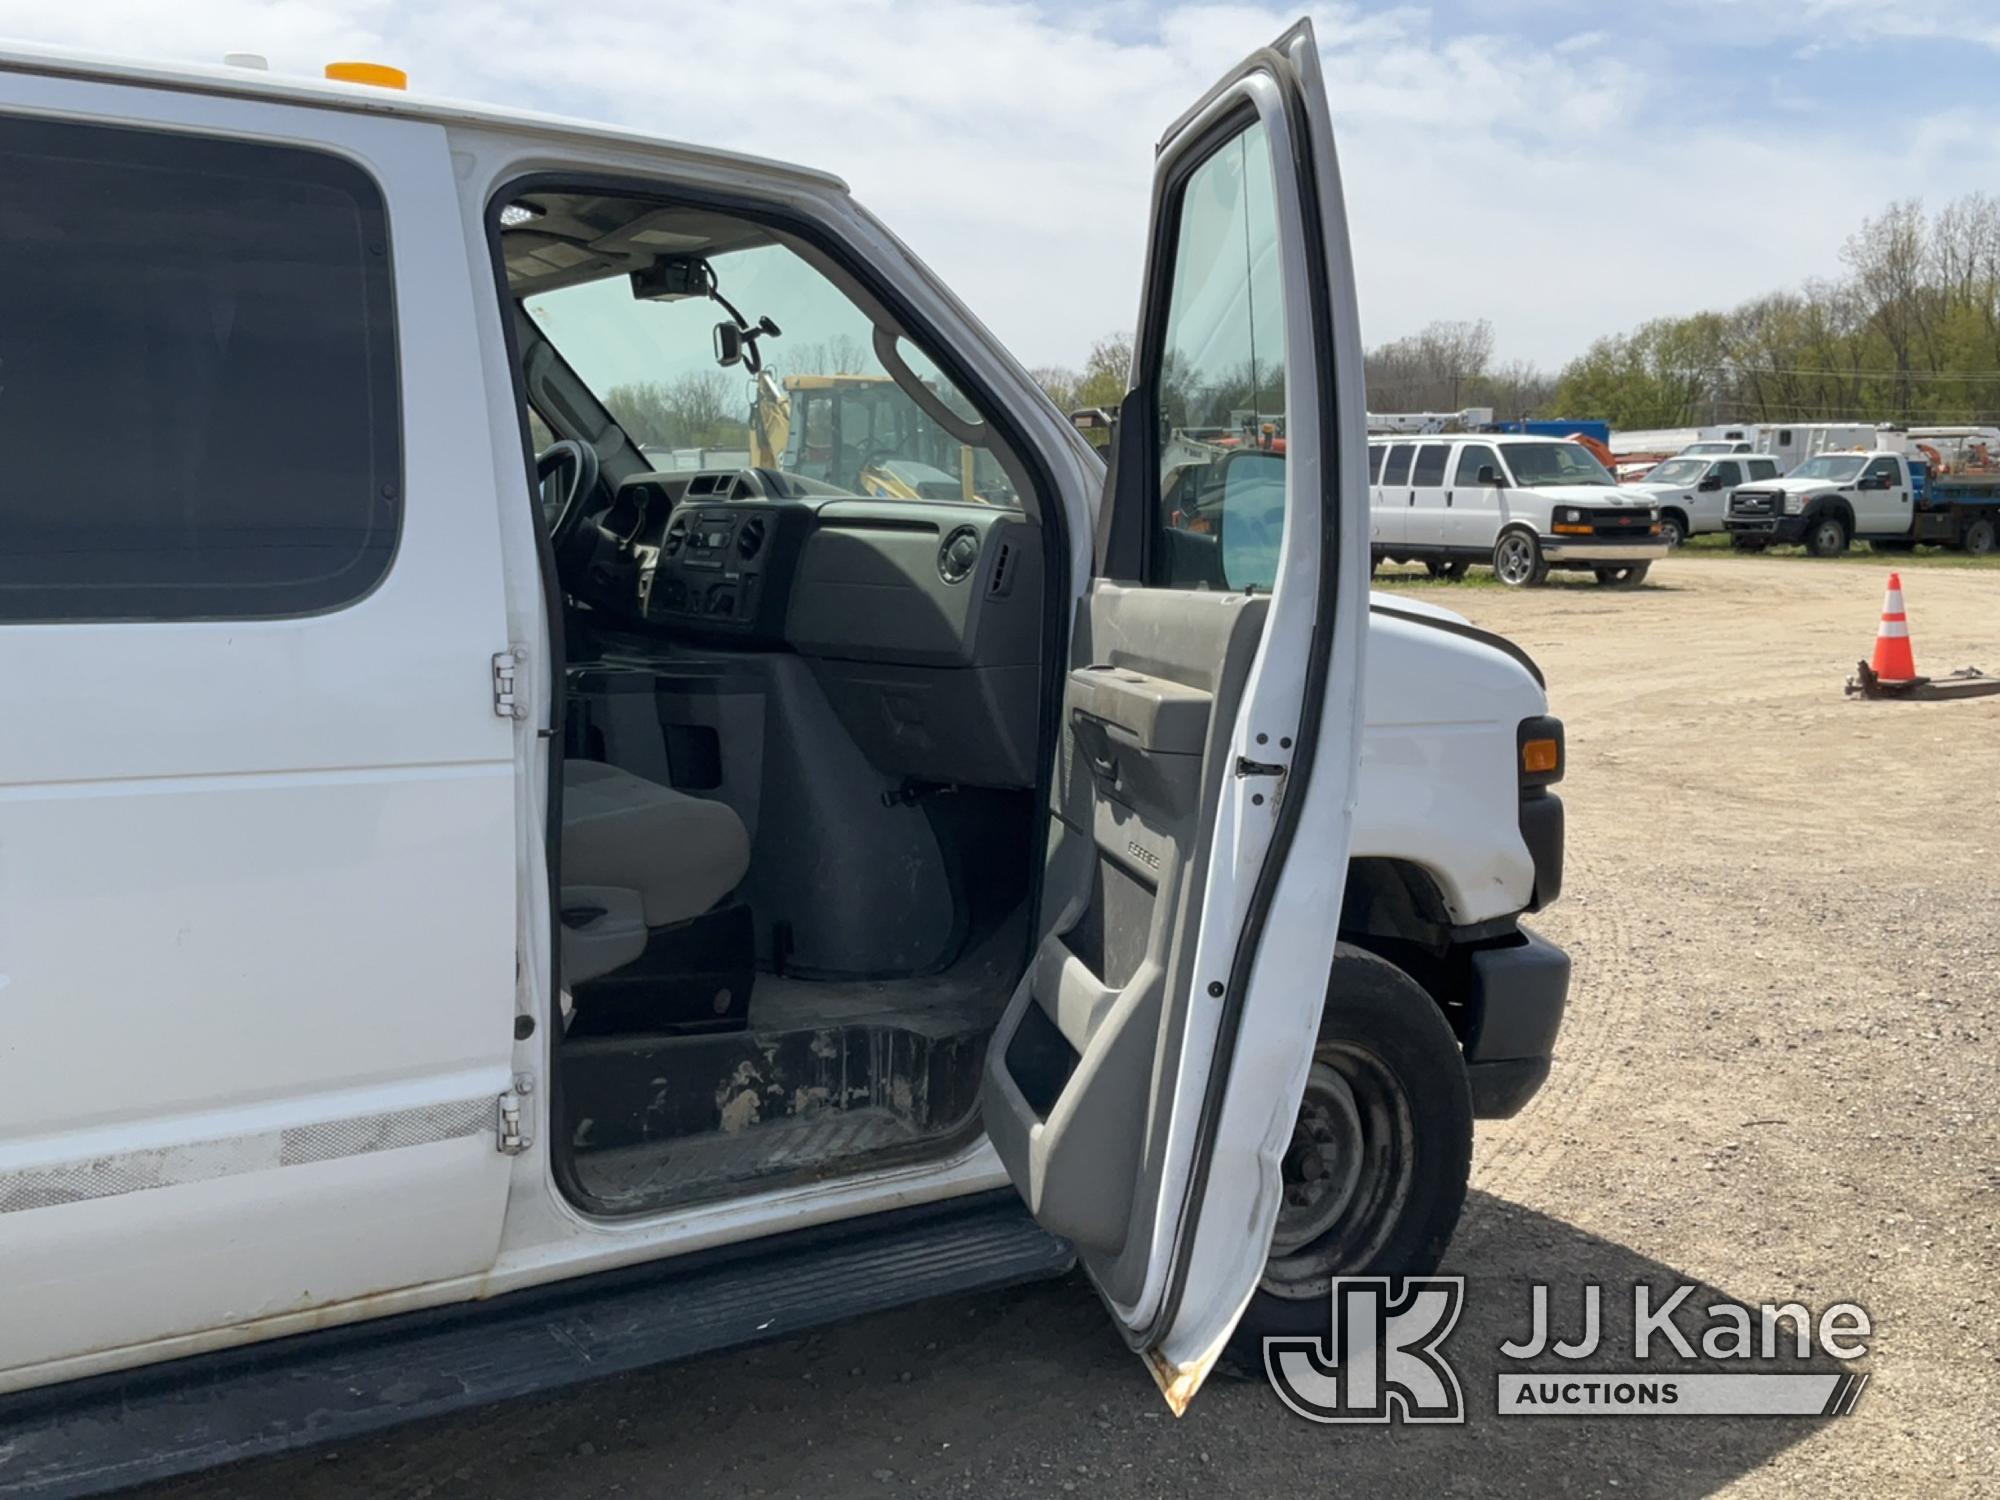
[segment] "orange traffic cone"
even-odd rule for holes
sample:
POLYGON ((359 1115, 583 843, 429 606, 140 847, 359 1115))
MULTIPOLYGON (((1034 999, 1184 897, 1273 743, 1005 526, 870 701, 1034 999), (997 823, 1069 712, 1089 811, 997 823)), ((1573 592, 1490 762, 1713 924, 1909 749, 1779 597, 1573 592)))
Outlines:
POLYGON ((1876 639, 1871 668, 1877 678, 1891 682, 1908 682, 1917 677, 1899 573, 1891 573, 1876 639))

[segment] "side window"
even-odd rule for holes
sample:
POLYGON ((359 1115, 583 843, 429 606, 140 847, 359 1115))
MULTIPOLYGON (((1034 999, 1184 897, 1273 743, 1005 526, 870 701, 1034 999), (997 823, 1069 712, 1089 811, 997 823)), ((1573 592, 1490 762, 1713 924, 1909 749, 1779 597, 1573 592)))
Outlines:
POLYGON ((0 507, 0 621, 36 621, 271 617, 324 611, 355 600, 383 578, 396 548, 403 505, 388 224, 380 193, 364 171, 340 158, 308 150, 109 127, 12 119, 0 121, 0 169, 8 184, 0 216, 0 439, 9 457, 10 491, 35 503, 0 507))
POLYGON ((1404 485, 1407 481, 1415 449, 1412 444, 1398 444, 1391 447, 1383 469, 1382 481, 1384 485, 1392 486, 1404 485))
POLYGON ((1439 487, 1443 485, 1447 462, 1451 451, 1449 444, 1424 444, 1418 451, 1412 471, 1410 483, 1415 487, 1439 487))
POLYGON ((1776 461, 1768 459, 1754 459, 1749 461, 1750 479, 1755 480, 1763 480, 1775 478, 1778 472, 1776 461))
POLYGON ((1738 464, 1732 461, 1717 462, 1712 472, 1719 478, 1722 489, 1733 489, 1743 482, 1741 470, 1738 464))
POLYGON ((1386 449, 1384 445, 1369 445, 1368 468, 1369 480, 1371 484, 1378 482, 1381 474, 1386 449))
POLYGON ((1285 299, 1275 195, 1276 181, 1266 130, 1257 123, 1229 139, 1191 171, 1180 190, 1170 296, 1151 378, 1156 403, 1158 527, 1213 535, 1162 539, 1155 582, 1190 587, 1219 577, 1232 589, 1273 586, 1285 518, 1285 299), (1208 472, 1197 515, 1190 517, 1181 471, 1199 467, 1208 472))
POLYGON ((1898 465, 1895 460, 1887 458, 1879 458, 1872 461, 1865 471, 1866 477, 1873 479, 1879 484, 1886 482, 1891 488, 1896 485, 1900 477, 1898 465))
POLYGON ((1468 487, 1479 485, 1479 472, 1482 467, 1490 467, 1496 479, 1504 481, 1504 472, 1494 448, 1484 445, 1467 445, 1461 449, 1459 461, 1455 472, 1454 487, 1468 487))

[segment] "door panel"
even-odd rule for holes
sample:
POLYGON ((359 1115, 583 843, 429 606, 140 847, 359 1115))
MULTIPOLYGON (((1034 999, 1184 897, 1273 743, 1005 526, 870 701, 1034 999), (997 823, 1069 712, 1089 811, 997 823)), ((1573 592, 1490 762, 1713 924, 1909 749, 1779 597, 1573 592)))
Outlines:
POLYGON ((511 1080, 516 934, 515 725, 494 713, 490 658, 506 644, 497 520, 479 382, 465 378, 476 342, 451 165, 441 129, 269 105, 0 74, 0 147, 21 172, 54 161, 48 194, 77 198, 47 222, 90 230, 58 255, 15 243, 0 298, 36 286, 62 313, 12 306, 0 323, 0 355, 11 368, 33 339, 42 384, 26 397, 56 438, 20 459, 47 514, 10 514, 0 585, 0 893, 9 1086, 0 1093, 0 1262, 8 1266, 0 1385, 24 1383, 27 1369, 217 1329, 488 1268, 496 1251, 511 1164, 494 1149, 495 1101, 511 1080), (116 495, 67 442, 76 424, 96 420, 118 451, 116 495), (70 299, 116 298, 85 341, 61 339, 70 299), (30 111, 148 122, 144 131, 33 122, 30 111), (315 339, 349 323, 365 331, 366 357, 315 339), (97 530, 70 530, 64 506, 88 506, 97 530))
POLYGON ((1414 548, 1440 548, 1450 543, 1451 513, 1445 503, 1448 486, 1451 445, 1443 442, 1430 442, 1419 445, 1412 467, 1406 538, 1414 548))
POLYGON ((1390 446, 1384 462, 1381 482, 1373 492, 1382 540, 1403 543, 1408 537, 1409 512, 1415 497, 1408 481, 1416 451, 1416 444, 1398 443, 1390 446))
POLYGON ((1478 476, 1481 467, 1491 467, 1496 478, 1505 475, 1497 451, 1484 444, 1465 444, 1459 450, 1453 475, 1450 538, 1455 547, 1490 554, 1498 535, 1500 486, 1494 483, 1481 483, 1478 476))
POLYGON ((1221 778, 1206 773, 1228 755, 1245 678, 1267 614, 1268 600, 1233 594, 1157 590, 1099 581, 1093 587, 1073 635, 1057 774, 1047 902, 1063 906, 993 1047, 1005 1064, 988 1074, 1009 1107, 987 1113, 988 1128, 1006 1161, 1025 1163, 1024 1197, 1046 1228, 1115 1261, 1132 1221, 1165 998, 1191 954, 1176 941, 1221 778))
POLYGON ((1170 130, 1161 151, 1141 330, 1098 557, 1138 561, 1138 577, 1096 577, 1073 622, 1043 905, 1046 935, 990 1049, 983 1104, 993 1144, 1040 1221, 1072 1239, 1106 1302, 1178 1411, 1198 1388, 1258 1282, 1278 1201, 1278 1149, 1290 1137, 1333 956, 1359 742, 1359 675, 1366 606, 1368 481, 1351 263, 1311 29, 1304 23, 1239 69, 1170 130), (1212 442, 1223 495, 1215 535, 1175 533, 1160 501, 1165 460, 1212 442), (1282 408, 1284 444, 1254 451, 1216 441, 1249 412, 1263 425, 1282 408))

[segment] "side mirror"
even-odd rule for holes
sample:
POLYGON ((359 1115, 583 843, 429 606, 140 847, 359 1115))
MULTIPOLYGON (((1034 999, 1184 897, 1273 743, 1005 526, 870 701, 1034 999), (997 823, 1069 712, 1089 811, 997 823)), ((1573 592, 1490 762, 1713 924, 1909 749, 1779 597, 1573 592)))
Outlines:
POLYGON ((1697 487, 1698 491, 1713 491, 1722 488, 1722 480, 1719 475, 1711 473, 1704 476, 1700 481, 1697 487))
POLYGON ((1476 482, 1482 486, 1498 486, 1500 482, 1499 477, 1494 467, 1489 464, 1482 464, 1477 471, 1476 482))

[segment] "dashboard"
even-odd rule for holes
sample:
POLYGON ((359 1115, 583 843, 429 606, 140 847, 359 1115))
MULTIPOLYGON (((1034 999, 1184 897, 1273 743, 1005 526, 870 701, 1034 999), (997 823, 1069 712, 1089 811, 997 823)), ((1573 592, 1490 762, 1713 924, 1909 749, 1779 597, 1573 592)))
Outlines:
POLYGON ((606 510, 583 529, 596 532, 573 595, 606 614, 638 624, 678 646, 790 651, 807 658, 844 724, 878 767, 892 774, 995 785, 1032 785, 1042 623, 1042 548, 1039 528, 1017 511, 958 500, 889 501, 861 498, 808 479, 765 469, 636 474, 619 483, 606 510))

